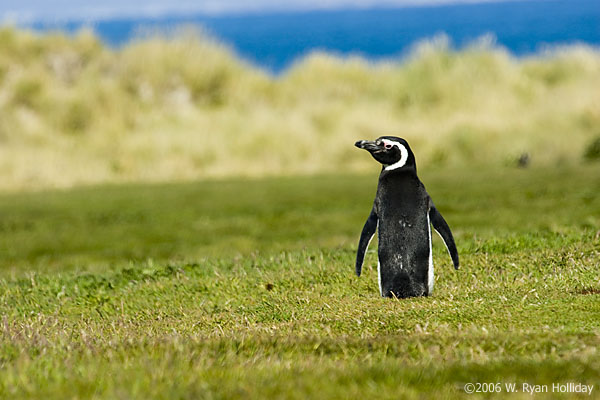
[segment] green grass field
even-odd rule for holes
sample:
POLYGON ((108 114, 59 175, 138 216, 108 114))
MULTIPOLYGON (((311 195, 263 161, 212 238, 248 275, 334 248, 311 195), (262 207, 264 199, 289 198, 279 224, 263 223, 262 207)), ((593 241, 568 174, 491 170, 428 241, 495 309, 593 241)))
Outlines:
POLYGON ((591 398, 600 397, 600 277, 600 167, 590 164, 542 169, 421 170, 421 178, 455 234, 463 268, 455 272, 441 240, 435 239, 436 290, 432 297, 403 300, 381 299, 377 290, 375 241, 371 246, 361 279, 353 275, 354 250, 362 225, 369 211, 376 184, 376 166, 371 175, 354 175, 211 181, 181 184, 84 187, 72 190, 0 194, 0 397, 14 399, 125 399, 134 398, 219 399, 469 398, 462 388, 467 383, 502 383, 502 393, 479 395, 506 398, 505 384, 516 383, 518 392, 510 398, 532 398, 522 391, 522 383, 550 385, 550 392, 533 398, 567 398, 572 395, 552 393, 552 383, 576 382, 594 386, 591 398))

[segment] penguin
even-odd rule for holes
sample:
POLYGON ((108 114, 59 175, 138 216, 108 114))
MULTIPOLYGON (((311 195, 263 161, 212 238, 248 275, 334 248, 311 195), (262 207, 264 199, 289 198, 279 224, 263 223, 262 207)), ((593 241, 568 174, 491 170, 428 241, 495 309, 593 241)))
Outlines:
POLYGON ((443 240, 456 269, 459 269, 459 258, 454 239, 449 226, 435 206, 424 185, 418 178, 415 157, 407 141, 401 138, 392 136, 382 136, 374 141, 362 140, 355 143, 356 147, 366 150, 382 165, 373 206, 360 235, 356 258, 355 271, 360 278, 365 253, 376 230, 378 231, 378 278, 381 297, 403 298, 432 295, 434 283, 434 275, 432 251, 431 224, 443 240))

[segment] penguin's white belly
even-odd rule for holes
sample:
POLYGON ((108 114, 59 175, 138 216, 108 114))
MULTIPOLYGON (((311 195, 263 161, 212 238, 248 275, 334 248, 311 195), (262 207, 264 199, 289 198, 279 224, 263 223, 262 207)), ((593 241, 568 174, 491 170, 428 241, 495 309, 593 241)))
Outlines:
POLYGON ((431 227, 429 214, 427 214, 428 237, 429 243, 429 247, 428 270, 428 294, 431 295, 433 291, 434 285, 434 271, 432 253, 432 244, 431 227))
POLYGON ((378 282, 380 295, 383 296, 382 286, 381 273, 381 266, 379 260, 378 261, 377 269, 378 275, 378 282))

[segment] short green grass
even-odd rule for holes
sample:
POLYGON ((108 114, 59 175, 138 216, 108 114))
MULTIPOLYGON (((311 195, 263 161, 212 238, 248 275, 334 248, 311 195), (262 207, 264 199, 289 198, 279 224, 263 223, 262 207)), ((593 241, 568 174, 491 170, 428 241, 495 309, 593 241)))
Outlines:
MULTIPOLYGON (((353 276, 354 251, 360 230, 369 211, 376 184, 376 172, 368 176, 331 176, 211 181, 186 184, 86 187, 72 190, 0 195, 0 398, 84 399, 175 398, 181 399, 270 398, 314 399, 371 398, 391 399, 471 397, 462 390, 466 383, 517 383, 546 384, 572 382, 595 385, 592 399, 600 394, 600 277, 600 167, 593 165, 544 169, 427 170, 420 176, 455 233, 463 267, 455 272, 440 240, 435 240, 436 290, 432 297, 401 300, 382 299, 377 295, 375 242, 368 253, 363 277, 353 276)), ((551 392, 534 397, 572 397, 551 392)), ((504 387, 502 393, 480 395, 506 398, 504 387)), ((511 398, 532 398, 522 391, 511 398)))

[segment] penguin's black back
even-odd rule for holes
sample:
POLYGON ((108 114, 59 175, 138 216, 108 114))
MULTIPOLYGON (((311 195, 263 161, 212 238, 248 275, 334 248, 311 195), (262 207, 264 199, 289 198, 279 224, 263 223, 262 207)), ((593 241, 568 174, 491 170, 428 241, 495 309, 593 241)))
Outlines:
POLYGON ((380 267, 381 288, 383 296, 410 297, 428 294, 428 275, 431 249, 430 244, 431 239, 428 216, 429 208, 429 196, 413 169, 396 171, 382 171, 379 180, 375 205, 379 223, 378 229, 379 247, 378 251, 380 267))

